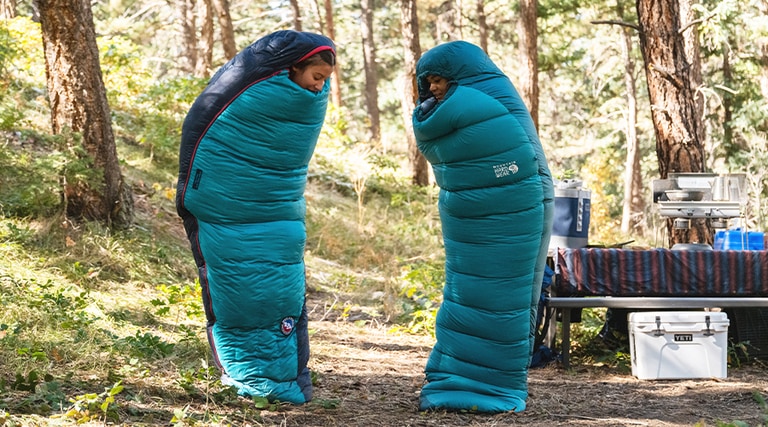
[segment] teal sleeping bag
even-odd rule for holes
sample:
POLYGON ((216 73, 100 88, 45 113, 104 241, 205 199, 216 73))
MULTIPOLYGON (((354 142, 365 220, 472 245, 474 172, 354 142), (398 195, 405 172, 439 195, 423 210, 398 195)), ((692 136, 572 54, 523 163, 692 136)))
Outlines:
POLYGON ((184 122, 180 152, 180 165, 176 204, 187 233, 198 269, 207 321, 207 332, 215 363, 222 372, 222 382, 235 386, 242 395, 265 397, 270 400, 300 404, 311 400, 312 388, 308 367, 309 347, 305 301, 305 278, 304 251, 306 239, 304 194, 308 166, 325 118, 330 84, 326 79, 322 90, 316 93, 299 86, 289 78, 289 67, 320 51, 334 49, 332 42, 324 36, 292 31, 280 31, 261 39, 242 51, 216 74, 192 106, 184 122))
POLYGON ((440 192, 438 203, 444 241, 446 281, 436 323, 436 343, 425 366, 426 382, 420 393, 420 410, 440 409, 491 412, 523 411, 526 407, 528 366, 531 358, 536 316, 551 229, 554 191, 546 159, 528 110, 510 81, 479 47, 463 41, 441 44, 426 52, 417 64, 417 77, 421 104, 414 111, 413 122, 418 148, 431 164, 440 192), (445 77, 450 83, 447 95, 438 103, 430 94, 427 76, 445 77))

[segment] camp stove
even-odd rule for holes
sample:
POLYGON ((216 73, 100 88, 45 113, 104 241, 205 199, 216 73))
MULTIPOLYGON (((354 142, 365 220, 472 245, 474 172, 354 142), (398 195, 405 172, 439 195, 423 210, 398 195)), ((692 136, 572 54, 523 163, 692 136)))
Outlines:
POLYGON ((674 219, 673 224, 674 228, 683 229, 690 229, 690 220, 697 218, 711 219, 712 228, 727 228, 730 219, 740 217, 747 198, 746 183, 746 174, 678 173, 670 173, 668 179, 652 180, 653 196, 660 216, 674 219))

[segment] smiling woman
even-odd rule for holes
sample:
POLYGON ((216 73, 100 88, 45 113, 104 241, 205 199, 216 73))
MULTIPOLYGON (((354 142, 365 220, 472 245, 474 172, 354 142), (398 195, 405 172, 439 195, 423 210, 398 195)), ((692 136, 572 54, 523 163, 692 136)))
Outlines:
POLYGON ((279 31, 253 43, 220 69, 191 107, 183 125, 176 204, 187 233, 198 269, 207 321, 207 331, 214 359, 222 374, 222 382, 237 387, 240 394, 299 404, 311 400, 312 388, 308 367, 309 347, 305 298, 304 249, 306 239, 304 190, 308 165, 324 120, 330 88, 328 79, 336 61, 333 41, 321 35, 292 31, 279 31))
POLYGON ((291 67, 289 73, 290 79, 303 88, 317 93, 321 91, 325 82, 333 72, 335 64, 335 55, 329 51, 322 51, 291 67))

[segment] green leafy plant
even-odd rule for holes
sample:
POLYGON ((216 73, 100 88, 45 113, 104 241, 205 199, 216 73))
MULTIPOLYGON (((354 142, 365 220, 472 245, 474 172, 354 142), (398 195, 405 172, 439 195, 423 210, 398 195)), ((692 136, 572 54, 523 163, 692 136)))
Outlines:
POLYGON ((126 337, 120 341, 126 343, 132 355, 145 358, 161 358, 166 357, 172 354, 176 344, 166 342, 158 336, 148 332, 142 333, 138 330, 135 335, 126 337))
POLYGON ((194 285, 169 285, 161 284, 156 288, 164 298, 156 298, 151 300, 150 303, 157 308, 155 313, 162 316, 168 315, 173 307, 177 308, 177 312, 176 319, 178 320, 180 315, 183 314, 190 318, 198 317, 203 315, 201 288, 198 280, 196 280, 194 285))
POLYGON ((108 421, 117 422, 119 418, 115 401, 115 396, 119 394, 123 391, 124 387, 119 382, 99 394, 93 393, 89 393, 77 396, 69 401, 73 403, 64 414, 65 418, 74 420, 79 424, 90 422, 101 418, 105 423, 108 421))
POLYGON ((410 319, 406 326, 396 326, 393 330, 405 331, 411 333, 428 333, 434 336, 435 321, 440 302, 442 298, 442 290, 445 280, 445 274, 442 264, 423 262, 424 263, 413 264, 403 269, 401 279, 405 284, 400 295, 405 297, 404 308, 406 316, 410 319))

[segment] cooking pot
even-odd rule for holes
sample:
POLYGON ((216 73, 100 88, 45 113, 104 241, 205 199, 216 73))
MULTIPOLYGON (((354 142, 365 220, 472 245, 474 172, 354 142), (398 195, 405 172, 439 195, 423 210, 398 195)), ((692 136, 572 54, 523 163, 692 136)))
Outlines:
POLYGON ((704 192, 699 190, 668 190, 664 193, 670 201, 701 201, 704 195, 704 192))

